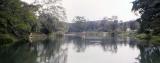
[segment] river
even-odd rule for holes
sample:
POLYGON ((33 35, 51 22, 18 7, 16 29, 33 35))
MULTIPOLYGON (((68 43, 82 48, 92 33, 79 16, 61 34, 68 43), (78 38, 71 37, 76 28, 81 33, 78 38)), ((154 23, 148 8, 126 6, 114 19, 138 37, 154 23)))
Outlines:
POLYGON ((87 36, 83 37, 77 36, 72 36, 58 37, 50 38, 43 40, 38 40, 32 43, 20 43, 7 47, 1 47, 0 50, 0 63, 160 63, 160 46, 142 42, 138 42, 140 41, 126 36, 113 35, 115 36, 109 35, 108 35, 104 37, 98 36, 87 36))

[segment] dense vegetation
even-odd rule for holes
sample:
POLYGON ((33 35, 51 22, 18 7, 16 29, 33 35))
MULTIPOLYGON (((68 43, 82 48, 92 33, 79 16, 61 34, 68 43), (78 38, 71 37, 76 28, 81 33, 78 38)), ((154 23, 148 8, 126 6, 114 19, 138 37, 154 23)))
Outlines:
POLYGON ((86 18, 82 16, 77 16, 73 19, 73 23, 69 23, 69 32, 124 32, 132 30, 135 31, 139 28, 139 23, 133 20, 134 21, 123 22, 113 18, 105 18, 101 20, 94 21, 90 21, 86 20, 86 18))
POLYGON ((19 0, 0 0, 0 38, 1 42, 3 41, 7 41, 11 42, 16 40, 15 39, 21 38, 22 39, 26 39, 24 38, 28 37, 29 34, 32 30, 32 26, 36 23, 35 20, 36 22, 36 17, 34 13, 36 11, 36 7, 33 5, 29 5, 26 3, 22 2, 19 0))
POLYGON ((42 0, 41 2, 43 3, 39 3, 41 1, 36 0, 34 1, 36 2, 32 4, 35 4, 40 6, 40 7, 38 11, 37 11, 39 15, 38 16, 37 29, 36 27, 37 31, 37 32, 41 32, 46 34, 54 32, 63 31, 61 32, 67 31, 67 27, 65 22, 64 22, 66 19, 66 17, 64 9, 60 4, 62 2, 58 0, 42 0))
POLYGON ((136 0, 133 2, 133 6, 132 10, 139 13, 141 16, 137 21, 140 23, 140 27, 141 27, 139 31, 141 33, 147 33, 147 31, 153 32, 154 35, 159 35, 160 33, 160 13, 159 15, 160 9, 159 10, 160 6, 160 1, 158 0, 136 0))
POLYGON ((143 38, 144 35, 144 37, 144 38, 148 39, 149 37, 151 40, 151 42, 160 42, 159 37, 160 39, 159 35, 160 37, 160 0, 135 0, 133 3, 132 11, 136 12, 136 13, 138 12, 139 13, 141 17, 138 19, 137 20, 140 24, 139 34, 140 32, 142 35, 139 36, 143 38), (145 35, 143 34, 145 34, 147 35, 145 35))
POLYGON ((124 22, 117 20, 117 18, 118 17, 114 16, 111 18, 105 18, 101 20, 93 21, 86 20, 86 18, 82 16, 76 16, 73 20, 74 23, 67 23, 63 22, 66 20, 66 16, 64 8, 61 5, 61 1, 59 0, 34 0, 34 2, 29 4, 23 1, 19 0, 1 0, 0 3, 0 38, 1 44, 9 42, 14 42, 20 39, 24 39, 27 40, 30 33, 35 32, 43 33, 48 34, 54 32, 66 32, 68 28, 67 25, 68 24, 69 24, 69 32, 89 32, 93 31, 98 32, 124 32, 130 30, 137 31, 135 30, 139 29, 138 32, 140 33, 151 34, 157 36, 159 36, 160 34, 160 21, 159 23, 160 18, 158 17, 160 17, 159 10, 160 12, 159 6, 160 8, 160 1, 156 0, 136 0, 133 2, 133 6, 132 11, 137 12, 141 15, 141 17, 135 21, 124 22), (140 26, 139 28, 139 24, 140 22, 140 26))
POLYGON ((42 14, 39 16, 39 20, 37 21, 41 22, 37 25, 41 25, 39 27, 39 31, 46 34, 54 32, 62 31, 63 32, 67 30, 66 24, 63 22, 59 21, 59 19, 49 14, 42 14))
POLYGON ((48 33, 46 34, 53 32, 61 31, 65 31, 66 26, 64 24, 66 23, 62 22, 65 20, 65 13, 63 7, 59 6, 55 6, 58 1, 56 0, 40 0, 45 3, 37 3, 40 1, 35 0, 35 2, 30 4, 24 2, 20 0, 0 0, 0 44, 4 44, 5 43, 18 41, 19 39, 23 39, 28 40, 28 37, 30 33, 35 32, 48 33), (45 9, 44 7, 45 5, 45 9), (63 12, 60 12, 61 11, 63 12))

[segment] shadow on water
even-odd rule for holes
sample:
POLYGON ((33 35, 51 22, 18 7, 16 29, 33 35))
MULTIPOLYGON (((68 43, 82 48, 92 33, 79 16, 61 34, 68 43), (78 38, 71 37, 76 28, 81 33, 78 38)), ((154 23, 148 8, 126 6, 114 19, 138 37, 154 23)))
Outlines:
POLYGON ((1 47, 0 50, 0 63, 67 63, 67 59, 69 55, 68 54, 68 46, 69 44, 73 44, 74 46, 74 51, 76 51, 78 53, 83 52, 81 53, 86 52, 86 49, 91 46, 97 46, 101 47, 101 49, 105 52, 117 53, 119 48, 122 46, 126 47, 128 46, 132 49, 137 48, 140 52, 138 57, 135 57, 136 61, 137 60, 139 61, 136 63, 160 63, 160 46, 156 46, 152 44, 145 44, 141 43, 134 39, 129 37, 123 36, 121 36, 116 34, 114 35, 106 35, 102 37, 98 36, 98 37, 91 36, 93 37, 88 36, 84 36, 86 37, 84 38, 77 36, 73 36, 59 37, 49 38, 45 40, 40 41, 32 43, 33 44, 27 43, 22 43, 24 42, 8 47, 1 47))

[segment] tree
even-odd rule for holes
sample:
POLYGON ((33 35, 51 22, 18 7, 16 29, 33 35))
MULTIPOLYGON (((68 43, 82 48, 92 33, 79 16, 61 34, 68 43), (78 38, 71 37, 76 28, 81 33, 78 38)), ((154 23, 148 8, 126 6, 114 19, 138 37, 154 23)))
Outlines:
POLYGON ((85 30, 86 26, 85 28, 86 19, 84 17, 80 16, 76 16, 73 20, 75 23, 76 32, 81 32, 85 31, 85 30))
POLYGON ((109 30, 109 26, 106 25, 108 25, 107 22, 108 21, 105 17, 102 21, 101 19, 100 26, 99 24, 100 31, 104 31, 105 32, 109 31, 108 28, 109 30))
POLYGON ((141 16, 142 17, 137 20, 140 24, 140 28, 139 32, 142 33, 147 33, 145 32, 149 31, 153 30, 153 34, 158 35, 156 34, 160 34, 160 8, 159 10, 160 6, 160 1, 158 0, 135 0, 133 3, 132 11, 137 12, 141 15, 141 16))
POLYGON ((10 42, 15 40, 16 39, 27 39, 27 38, 29 34, 32 30, 30 29, 32 29, 32 25, 34 25, 35 20, 36 22, 36 17, 34 13, 36 10, 36 6, 32 5, 30 5, 19 0, 0 0, 0 39, 5 41, 9 40, 10 42))
POLYGON ((65 31, 66 27, 66 26, 63 22, 59 21, 59 19, 57 17, 53 16, 50 14, 44 14, 46 13, 42 14, 39 16, 39 19, 41 27, 40 30, 41 28, 41 32, 48 34, 48 33, 60 31, 65 31))
POLYGON ((60 20, 58 21, 65 21, 66 19, 66 15, 65 10, 61 4, 61 1, 63 0, 35 0, 35 2, 31 4, 37 5, 41 6, 40 7, 38 11, 39 16, 41 14, 52 14, 52 16, 56 17, 60 20))
POLYGON ((66 32, 67 27, 64 21, 66 20, 66 16, 65 11, 61 4, 61 1, 59 0, 35 0, 35 2, 33 4, 39 5, 40 7, 38 11, 39 16, 38 17, 38 21, 41 23, 37 23, 40 30, 40 32, 47 33, 55 32, 60 31, 64 32, 65 30, 66 32))

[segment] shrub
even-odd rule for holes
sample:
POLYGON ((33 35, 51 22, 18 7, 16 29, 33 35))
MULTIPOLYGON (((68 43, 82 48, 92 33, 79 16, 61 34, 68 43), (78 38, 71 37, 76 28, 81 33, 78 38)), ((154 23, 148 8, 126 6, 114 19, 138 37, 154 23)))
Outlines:
POLYGON ((12 43, 16 41, 16 38, 13 36, 9 34, 0 34, 0 45, 8 44, 12 43))

